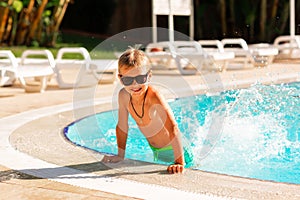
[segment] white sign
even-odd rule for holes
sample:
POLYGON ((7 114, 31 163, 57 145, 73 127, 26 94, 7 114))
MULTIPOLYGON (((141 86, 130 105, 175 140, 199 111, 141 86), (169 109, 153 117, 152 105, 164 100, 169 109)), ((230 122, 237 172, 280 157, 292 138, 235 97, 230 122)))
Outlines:
POLYGON ((153 42, 157 42, 157 21, 156 16, 159 15, 168 15, 169 39, 170 41, 174 41, 174 21, 173 16, 189 16, 190 26, 190 38, 193 38, 194 28, 194 23, 193 4, 193 0, 152 0, 152 14, 153 38, 153 42))
POLYGON ((180 15, 187 16, 191 15, 191 0, 153 0, 153 14, 158 15, 170 15, 168 14, 176 15, 180 15))

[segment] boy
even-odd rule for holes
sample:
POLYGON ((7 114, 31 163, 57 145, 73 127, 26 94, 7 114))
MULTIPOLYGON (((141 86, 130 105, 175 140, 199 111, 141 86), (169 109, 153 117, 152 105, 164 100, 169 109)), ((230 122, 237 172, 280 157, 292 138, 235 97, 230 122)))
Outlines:
POLYGON ((184 156, 182 144, 180 138, 180 133, 173 115, 168 105, 158 91, 148 84, 151 77, 150 64, 148 59, 144 53, 140 50, 134 49, 129 49, 120 56, 118 63, 119 78, 124 87, 120 90, 118 100, 119 105, 118 116, 118 122, 116 128, 116 133, 118 149, 118 155, 114 156, 105 156, 102 161, 105 162, 118 162, 124 160, 128 129, 128 114, 130 114, 136 122, 139 128, 148 141, 151 148, 154 152, 155 159, 159 153, 165 150, 172 150, 174 157, 174 163, 167 167, 167 171, 170 173, 182 173, 184 168, 184 156))

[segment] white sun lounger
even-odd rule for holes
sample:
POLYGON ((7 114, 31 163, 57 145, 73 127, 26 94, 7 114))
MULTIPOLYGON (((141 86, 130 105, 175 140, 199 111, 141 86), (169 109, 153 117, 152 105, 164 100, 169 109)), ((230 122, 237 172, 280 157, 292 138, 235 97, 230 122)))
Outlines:
POLYGON ((48 50, 25 50, 22 54, 20 63, 18 63, 18 60, 10 50, 2 50, 0 53, 1 56, 7 56, 7 62, 9 65, 0 68, 1 69, 1 73, 8 84, 13 84, 16 79, 18 79, 21 85, 25 90, 27 92, 44 92, 47 87, 47 83, 49 79, 54 73, 55 62, 52 53, 48 50), (41 56, 46 57, 46 61, 45 59, 36 58, 36 56, 41 56))
POLYGON ((164 42, 152 43, 148 44, 145 51, 147 55, 152 63, 152 68, 155 69, 159 68, 160 69, 168 69, 166 70, 174 69, 178 69, 182 75, 190 75, 195 74, 202 69, 208 55, 204 53, 203 49, 199 43, 195 41, 176 41, 172 42, 164 42))
POLYGON ((267 43, 260 43, 256 44, 253 44, 249 45, 249 50, 252 56, 254 63, 255 66, 260 67, 264 67, 269 65, 274 62, 273 61, 276 55, 278 55, 279 52, 277 48, 273 45, 271 45, 267 43))
POLYGON ((225 52, 223 46, 222 42, 218 40, 200 40, 198 41, 202 47, 208 54, 212 59, 212 64, 208 66, 206 66, 209 70, 213 70, 216 69, 220 71, 225 71, 227 67, 230 60, 234 59, 235 55, 234 52, 228 52, 230 51, 225 52))
POLYGON ((81 47, 65 47, 59 49, 56 58, 56 64, 55 68, 56 78, 59 88, 70 88, 83 87, 93 85, 95 85, 97 81, 94 77, 87 77, 88 75, 89 67, 91 60, 90 56, 88 52, 85 48, 81 47), (76 59, 68 59, 66 58, 67 54, 77 54, 77 55, 82 58, 76 59))
POLYGON ((235 58, 230 61, 229 62, 227 68, 228 69, 240 69, 252 67, 254 66, 254 61, 252 57, 251 53, 249 50, 248 45, 244 39, 240 38, 225 38, 221 40, 225 52, 234 52, 235 56, 235 58))
POLYGON ((267 66, 273 62, 274 56, 278 54, 278 49, 268 44, 264 43, 249 45, 247 43, 244 39, 240 38, 226 38, 222 40, 221 40, 223 47, 225 51, 232 51, 235 53, 235 57, 232 62, 229 63, 228 68, 236 68, 234 67, 243 68, 250 68, 255 66, 258 67, 263 67, 267 66))
POLYGON ((65 47, 67 48, 62 48, 58 51, 56 59, 56 65, 55 69, 56 77, 58 84, 60 88, 71 88, 82 87, 95 86, 98 82, 105 83, 112 83, 116 80, 117 68, 115 60, 92 60, 89 53, 86 48, 80 47, 65 47), (67 59, 63 58, 68 54, 76 54, 80 55, 83 59, 76 59, 78 60, 71 59, 67 59), (76 76, 73 75, 76 74, 76 76))
POLYGON ((285 35, 283 36, 278 36, 274 41, 274 47, 276 47, 279 51, 278 55, 276 56, 275 57, 276 60, 293 59, 300 59, 300 35, 293 36, 285 35))
POLYGON ((204 48, 205 51, 210 52, 224 52, 224 50, 222 42, 219 40, 201 40, 197 41, 201 44, 202 48, 204 48))
POLYGON ((48 50, 25 50, 23 53, 19 61, 10 50, 0 50, 0 86, 7 86, 11 85, 18 79, 27 92, 42 92, 46 89, 48 80, 55 74, 59 88, 68 88, 94 86, 99 82, 104 83, 112 83, 116 80, 117 68, 117 60, 91 60, 89 53, 84 47, 68 47, 59 49, 56 60, 54 60, 52 53, 48 50), (83 58, 78 60, 70 59, 66 59, 64 56, 69 53, 78 54, 83 58), (40 56, 42 55, 48 59, 40 58, 34 58, 31 56, 40 56), (34 82, 28 79, 34 79, 34 82), (36 84, 38 80, 40 84, 36 84))
POLYGON ((118 60, 116 59, 94 59, 92 60, 91 61, 90 68, 90 72, 95 76, 99 83, 113 83, 117 80, 118 64, 118 60))
POLYGON ((17 77, 17 72, 18 62, 13 53, 9 50, 0 50, 0 86, 8 86, 13 85, 17 77))

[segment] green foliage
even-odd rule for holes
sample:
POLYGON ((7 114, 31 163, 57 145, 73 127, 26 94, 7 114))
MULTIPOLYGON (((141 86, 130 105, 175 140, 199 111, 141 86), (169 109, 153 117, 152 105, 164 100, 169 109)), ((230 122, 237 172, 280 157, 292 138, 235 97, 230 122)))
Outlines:
POLYGON ((0 7, 7 7, 8 5, 6 2, 2 1, 0 1, 0 7))
POLYGON ((49 8, 59 5, 59 2, 61 1, 57 0, 50 0, 47 4, 46 8, 49 8))
POLYGON ((52 12, 51 10, 45 10, 43 13, 42 17, 43 19, 43 24, 44 22, 45 26, 49 26, 51 22, 51 17, 50 19, 52 12))
POLYGON ((30 0, 22 0, 24 6, 27 6, 29 4, 30 0))
POLYGON ((23 8, 23 2, 19 0, 14 0, 14 1, 12 6, 17 13, 21 12, 21 11, 23 8))
POLYGON ((31 46, 34 47, 39 47, 40 46, 38 41, 34 40, 31 42, 31 46))

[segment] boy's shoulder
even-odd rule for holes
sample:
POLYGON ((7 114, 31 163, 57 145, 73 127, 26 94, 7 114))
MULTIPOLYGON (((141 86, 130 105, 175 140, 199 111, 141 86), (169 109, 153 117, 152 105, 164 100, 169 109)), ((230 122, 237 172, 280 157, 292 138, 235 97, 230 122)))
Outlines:
POLYGON ((123 87, 119 92, 119 97, 123 99, 123 98, 131 96, 130 95, 123 87))
POLYGON ((154 87, 150 85, 148 87, 148 94, 157 96, 158 94, 159 96, 159 91, 154 87))
POLYGON ((159 90, 158 90, 154 87, 153 86, 149 86, 148 88, 148 92, 149 96, 153 99, 162 100, 164 99, 162 94, 161 94, 159 90))
POLYGON ((149 85, 148 88, 149 89, 153 92, 158 93, 159 93, 159 91, 155 86, 151 85, 149 85))

